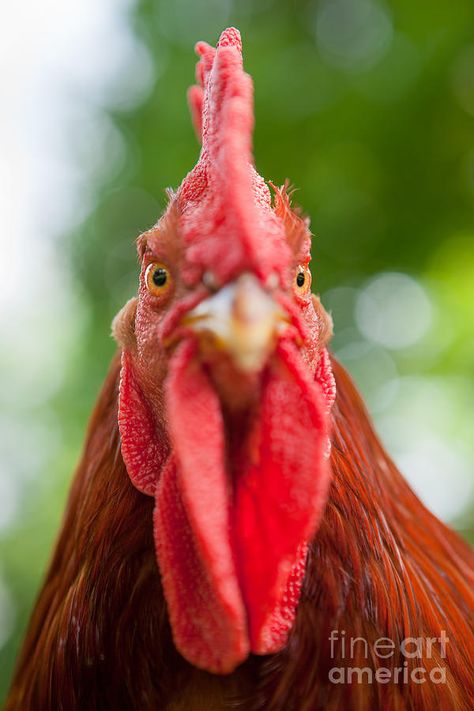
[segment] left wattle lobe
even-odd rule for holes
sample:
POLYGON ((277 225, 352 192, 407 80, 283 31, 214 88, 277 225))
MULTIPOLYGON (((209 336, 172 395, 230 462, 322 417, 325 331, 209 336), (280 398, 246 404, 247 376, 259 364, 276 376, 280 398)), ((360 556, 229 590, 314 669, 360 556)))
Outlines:
MULTIPOLYGON (((173 457, 169 458, 160 477, 156 491, 154 519, 155 546, 174 639, 176 647, 189 662, 200 668, 220 674, 229 673, 247 657, 249 649, 244 608, 234 574, 224 573, 221 579, 212 575, 216 570, 215 561, 208 560, 196 537, 183 501, 183 485, 173 457)), ((229 560, 225 544, 222 539, 222 563, 229 560)))
POLYGON ((156 493, 155 526, 155 543, 176 646, 186 659, 197 666, 218 673, 230 673, 249 653, 246 615, 237 577, 229 532, 229 510, 231 498, 231 484, 226 473, 224 431, 220 405, 216 392, 195 356, 196 346, 191 342, 184 342, 173 357, 165 387, 168 425, 173 454, 160 478, 156 493))

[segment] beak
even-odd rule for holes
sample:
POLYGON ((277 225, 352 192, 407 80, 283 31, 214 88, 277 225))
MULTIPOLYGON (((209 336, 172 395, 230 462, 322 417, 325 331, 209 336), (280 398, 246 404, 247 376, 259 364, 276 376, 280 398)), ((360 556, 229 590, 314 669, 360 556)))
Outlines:
POLYGON ((207 345, 227 353, 239 370, 245 373, 252 373, 260 370, 274 348, 278 331, 288 320, 280 307, 262 287, 259 281, 254 275, 246 273, 221 289, 217 293, 201 302, 183 318, 182 324, 192 328, 199 338, 202 345, 207 345))

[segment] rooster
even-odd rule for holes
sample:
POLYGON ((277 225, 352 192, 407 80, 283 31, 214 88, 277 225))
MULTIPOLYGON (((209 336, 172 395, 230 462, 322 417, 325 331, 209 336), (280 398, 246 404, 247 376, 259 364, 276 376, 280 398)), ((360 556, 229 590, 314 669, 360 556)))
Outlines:
POLYGON ((473 708, 473 555, 465 542, 433 516, 415 496, 383 448, 350 377, 327 349, 332 331, 331 319, 311 289, 309 222, 292 204, 288 186, 270 188, 254 168, 251 143, 253 123, 252 81, 243 70, 240 34, 233 28, 223 31, 216 48, 198 42, 197 84, 189 91, 189 103, 202 147, 198 163, 173 194, 159 223, 137 239, 141 270, 138 293, 115 318, 112 331, 119 346, 91 419, 83 453, 72 487, 57 545, 31 620, 6 704, 7 711, 130 709, 289 711, 402 709, 467 711, 473 708))

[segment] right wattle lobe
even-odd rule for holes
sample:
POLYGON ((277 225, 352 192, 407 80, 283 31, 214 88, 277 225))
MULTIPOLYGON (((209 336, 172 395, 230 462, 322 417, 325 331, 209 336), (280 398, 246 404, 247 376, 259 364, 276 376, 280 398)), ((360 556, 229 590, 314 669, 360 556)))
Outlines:
POLYGON ((312 378, 296 348, 290 343, 280 343, 263 385, 259 427, 259 455, 256 461, 239 474, 236 487, 233 515, 233 523, 239 579, 248 616, 251 650, 258 654, 268 654, 281 649, 293 624, 306 563, 306 545, 314 534, 326 500, 330 471, 326 455, 328 427, 327 405, 319 384, 312 378))

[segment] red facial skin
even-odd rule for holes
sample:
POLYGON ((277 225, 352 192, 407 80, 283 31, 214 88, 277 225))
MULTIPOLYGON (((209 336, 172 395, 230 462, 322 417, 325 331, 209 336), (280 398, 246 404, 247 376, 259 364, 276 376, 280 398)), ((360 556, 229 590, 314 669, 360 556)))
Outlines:
POLYGON ((267 186, 252 166, 251 148, 252 110, 250 78, 243 73, 240 39, 236 30, 225 31, 216 50, 200 43, 198 73, 203 89, 194 88, 191 99, 194 116, 203 105, 202 152, 198 164, 185 179, 158 225, 138 240, 142 266, 137 304, 126 311, 130 326, 123 345, 119 419, 123 455, 131 481, 145 494, 155 496, 155 546, 176 647, 192 664, 212 672, 229 673, 251 653, 266 654, 282 649, 293 622, 305 568, 307 544, 314 534, 326 500, 329 478, 328 413, 336 392, 326 349, 328 318, 316 298, 311 295, 308 270, 310 238, 307 222, 292 211, 286 189, 276 190, 274 206, 267 186), (262 367, 248 373, 237 367, 228 353, 184 322, 193 308, 244 274, 252 274, 259 292, 267 293, 285 317, 262 367), (150 289, 146 269, 159 262, 169 270, 165 289, 150 289), (296 285, 297 273, 303 269, 307 277, 303 288, 296 285))

